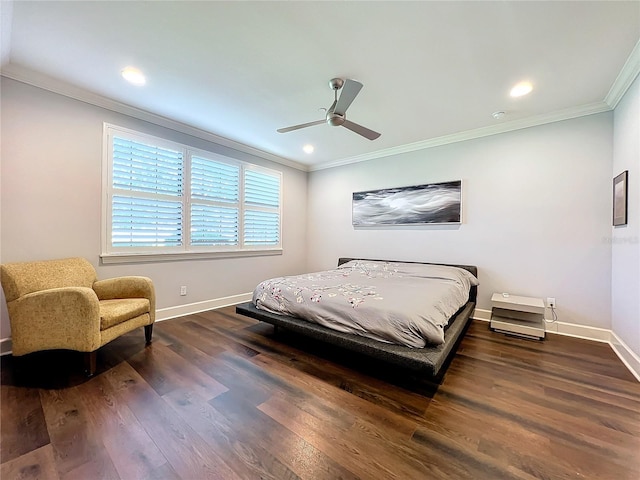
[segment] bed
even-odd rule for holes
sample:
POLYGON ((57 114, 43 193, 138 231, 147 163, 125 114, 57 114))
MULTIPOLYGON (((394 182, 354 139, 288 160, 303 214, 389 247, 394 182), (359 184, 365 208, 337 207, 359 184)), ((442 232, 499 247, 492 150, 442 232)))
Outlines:
MULTIPOLYGON (((440 380, 468 325, 474 310, 477 294, 477 267, 467 265, 452 265, 418 262, 401 262, 382 260, 347 258, 339 258, 338 269, 325 272, 318 272, 304 276, 282 277, 263 282, 255 289, 253 300, 236 306, 237 313, 298 333, 367 356, 375 358, 417 374, 440 380), (323 314, 311 321, 295 316, 280 313, 295 303, 309 304, 322 303, 330 304, 330 296, 336 297, 337 290, 329 288, 323 283, 326 277, 336 276, 355 266, 361 269, 363 265, 380 271, 365 276, 373 282, 378 277, 406 277, 424 266, 435 271, 435 276, 441 277, 442 267, 456 267, 455 278, 473 276, 473 281, 465 284, 464 296, 460 306, 443 308, 440 303, 437 310, 455 309, 443 323, 439 318, 433 321, 437 324, 443 324, 440 338, 436 328, 428 327, 425 347, 417 347, 414 340, 407 341, 411 346, 397 344, 393 332, 390 338, 379 338, 381 332, 373 330, 372 338, 362 335, 367 335, 357 323, 355 333, 344 326, 347 324, 340 319, 340 315, 351 316, 350 312, 339 313, 332 328, 315 322, 324 322, 323 314), (297 277, 309 277, 314 289, 299 286, 297 277), (292 300, 283 300, 277 296, 284 290, 292 290, 292 300), (464 275, 459 274, 458 269, 462 269, 464 275), (317 295, 324 295, 324 299, 319 299, 317 295), (275 305, 270 297, 276 297, 275 305), (265 289, 270 295, 265 295, 265 289)), ((355 282, 345 273, 345 277, 337 280, 341 285, 338 298, 342 295, 343 301, 356 301, 350 305, 353 311, 360 310, 367 313, 363 316, 373 318, 378 316, 371 313, 377 302, 381 305, 388 301, 377 297, 384 297, 382 287, 369 287, 369 282, 355 282), (349 290, 358 287, 358 294, 353 296, 349 290), (370 308, 366 312, 363 307, 370 308)), ((412 288, 405 285, 402 289, 408 291, 412 288)), ((306 315, 310 310, 304 311, 301 315, 306 315)))

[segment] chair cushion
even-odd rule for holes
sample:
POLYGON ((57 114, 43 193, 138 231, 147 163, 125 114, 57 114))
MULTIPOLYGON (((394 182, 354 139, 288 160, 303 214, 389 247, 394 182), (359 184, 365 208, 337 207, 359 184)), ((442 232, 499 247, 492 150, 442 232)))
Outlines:
POLYGON ((150 312, 150 303, 148 299, 144 298, 134 298, 130 299, 119 299, 103 300, 99 301, 100 311, 101 330, 105 330, 109 328, 143 314, 150 312))

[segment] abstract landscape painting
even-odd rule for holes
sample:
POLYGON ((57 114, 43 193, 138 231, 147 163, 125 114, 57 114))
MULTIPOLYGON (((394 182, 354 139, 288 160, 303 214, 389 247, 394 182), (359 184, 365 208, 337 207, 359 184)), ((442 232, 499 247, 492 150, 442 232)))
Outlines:
POLYGON ((461 223, 461 181, 455 181, 386 189, 375 190, 353 193, 352 222, 354 226, 391 225, 461 223))

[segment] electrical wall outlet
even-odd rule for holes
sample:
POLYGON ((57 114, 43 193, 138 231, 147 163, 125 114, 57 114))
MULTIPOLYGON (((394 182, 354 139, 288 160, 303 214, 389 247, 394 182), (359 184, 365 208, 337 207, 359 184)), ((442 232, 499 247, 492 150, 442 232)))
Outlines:
POLYGON ((181 286, 180 289, 180 295, 182 296, 186 296, 187 294, 187 287, 185 286, 181 286))
POLYGON ((553 297, 547 297, 547 306, 550 308, 556 308, 556 299, 553 297))

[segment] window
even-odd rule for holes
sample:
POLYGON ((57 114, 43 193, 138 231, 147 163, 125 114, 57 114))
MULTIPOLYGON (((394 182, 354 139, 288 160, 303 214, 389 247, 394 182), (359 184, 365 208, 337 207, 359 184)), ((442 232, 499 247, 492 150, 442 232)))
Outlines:
POLYGON ((244 199, 245 203, 244 214, 244 245, 271 245, 279 243, 280 233, 280 216, 277 210, 280 200, 279 190, 280 186, 280 181, 279 177, 251 170, 245 170, 244 183, 244 199))
POLYGON ((281 173, 208 152, 198 151, 187 146, 105 124, 105 150, 104 173, 105 181, 103 249, 103 258, 132 255, 141 256, 176 254, 281 252, 281 173))
POLYGON ((213 161, 193 155, 191 165, 191 244, 203 246, 238 245, 239 237, 240 186, 240 166, 213 161))

